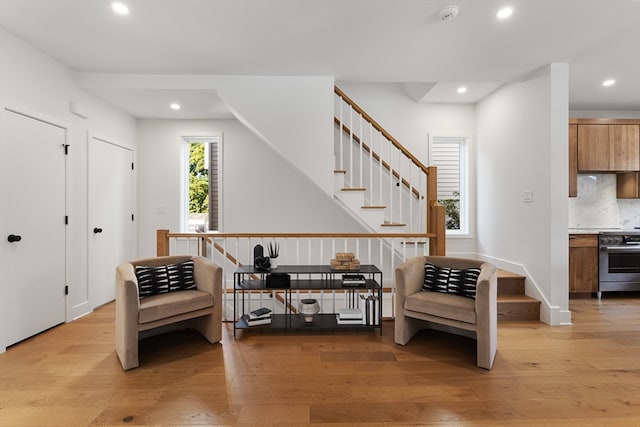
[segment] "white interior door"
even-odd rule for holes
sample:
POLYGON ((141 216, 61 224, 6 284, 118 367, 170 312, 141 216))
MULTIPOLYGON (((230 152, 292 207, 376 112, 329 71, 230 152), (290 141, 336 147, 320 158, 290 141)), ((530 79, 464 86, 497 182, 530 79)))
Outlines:
MULTIPOLYGON (((2 324, 4 347, 15 343, 65 321, 66 304, 65 289, 65 232, 66 197, 65 159, 66 129, 19 113, 3 109, 0 148, 0 240, 0 295, 3 303, 2 324)), ((0 351, 4 349, 0 340, 0 351)))
POLYGON ((115 299, 115 270, 117 265, 124 261, 131 260, 134 253, 133 191, 134 187, 133 170, 133 151, 98 138, 92 137, 89 142, 89 273, 89 300, 93 308, 115 299))

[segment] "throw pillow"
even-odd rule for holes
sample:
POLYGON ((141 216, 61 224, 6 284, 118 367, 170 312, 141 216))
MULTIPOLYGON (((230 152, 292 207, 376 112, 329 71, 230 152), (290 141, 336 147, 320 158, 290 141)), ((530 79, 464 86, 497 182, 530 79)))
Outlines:
POLYGON ((475 298, 477 281, 480 274, 480 268, 471 268, 464 270, 455 269, 443 267, 438 267, 430 263, 425 263, 425 277, 422 289, 426 291, 432 291, 455 294, 471 298, 475 298))
POLYGON ((184 290, 196 289, 196 284, 194 278, 194 263, 192 259, 184 262, 175 264, 167 265, 168 278, 169 282, 169 292, 184 290))
POLYGON ((166 267, 164 266, 155 267, 141 266, 136 266, 135 271, 138 282, 139 294, 140 299, 154 295, 169 292, 169 279, 166 267))

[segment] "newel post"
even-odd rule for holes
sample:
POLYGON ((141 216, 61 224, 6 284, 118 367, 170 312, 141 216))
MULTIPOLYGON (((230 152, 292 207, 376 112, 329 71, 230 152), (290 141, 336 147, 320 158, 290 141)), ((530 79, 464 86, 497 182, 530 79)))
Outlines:
POLYGON ((156 231, 157 243, 157 256, 169 256, 169 230, 159 229, 156 231))
POLYGON ((446 253, 446 236, 445 213, 445 208, 437 202, 437 167, 430 165, 427 169, 427 195, 426 200, 427 206, 426 210, 427 214, 426 223, 427 225, 426 232, 436 236, 429 238, 429 253, 432 255, 439 255, 444 256, 446 253))

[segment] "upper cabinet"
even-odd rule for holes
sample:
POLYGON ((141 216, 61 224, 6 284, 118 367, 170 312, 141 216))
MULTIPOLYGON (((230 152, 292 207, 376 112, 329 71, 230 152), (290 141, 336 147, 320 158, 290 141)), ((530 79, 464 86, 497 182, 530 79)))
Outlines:
POLYGON ((638 124, 579 124, 577 126, 577 172, 609 172, 636 171, 640 170, 640 128, 638 124))
POLYGON ((570 123, 569 126, 569 197, 577 197, 577 165, 578 161, 577 156, 577 152, 578 128, 577 124, 570 123))
POLYGON ((617 198, 621 199, 638 198, 640 197, 640 178, 638 172, 629 172, 625 173, 621 173, 616 175, 617 181, 617 198))
POLYGON ((617 173, 617 198, 640 198, 640 119, 569 119, 569 197, 577 197, 577 174, 582 173, 617 173))

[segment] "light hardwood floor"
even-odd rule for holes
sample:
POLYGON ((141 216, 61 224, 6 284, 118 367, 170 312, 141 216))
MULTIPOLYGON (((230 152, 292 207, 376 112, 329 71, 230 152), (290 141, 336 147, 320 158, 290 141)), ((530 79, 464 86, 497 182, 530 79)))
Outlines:
POLYGON ((225 324, 222 344, 211 345, 194 332, 176 332, 140 342, 141 368, 122 372, 114 351, 114 304, 107 305, 79 320, 55 328, 19 344, 0 355, 0 426, 186 425, 359 426, 433 425, 448 426, 640 426, 640 297, 572 300, 573 326, 553 327, 538 323, 516 322, 499 324, 498 354, 493 371, 475 368, 475 343, 468 339, 435 332, 422 332, 405 347, 393 344, 393 322, 385 322, 382 338, 377 332, 321 334, 277 334, 241 333, 234 340, 232 324, 225 324))

